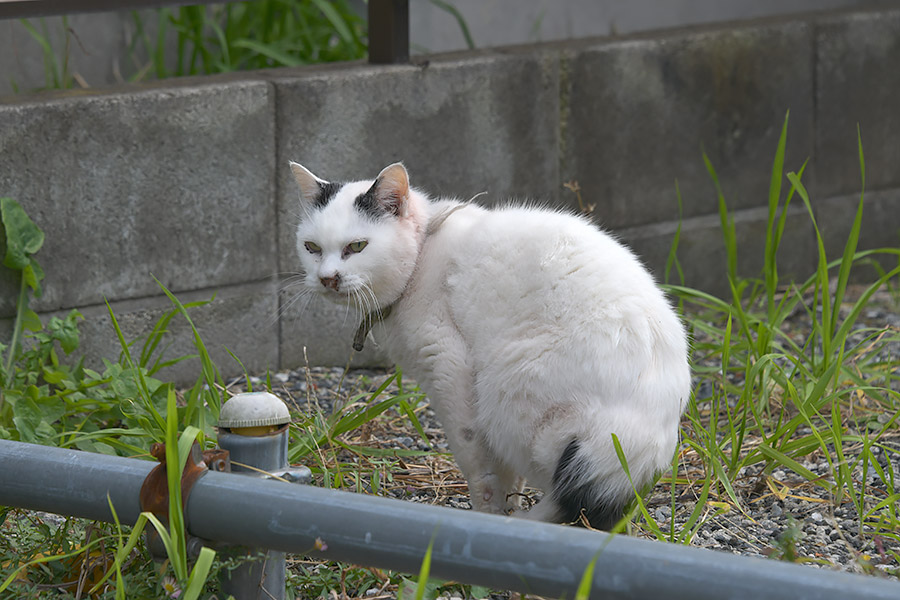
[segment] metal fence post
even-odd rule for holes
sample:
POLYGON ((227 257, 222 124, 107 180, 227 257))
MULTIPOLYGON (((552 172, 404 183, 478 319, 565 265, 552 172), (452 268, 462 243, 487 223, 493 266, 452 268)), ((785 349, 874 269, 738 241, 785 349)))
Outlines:
MULTIPOLYGON (((309 483, 311 474, 308 468, 292 469, 287 460, 289 411, 279 398, 267 392, 236 394, 224 404, 220 413, 218 442, 220 448, 229 451, 232 472, 253 477, 285 479, 297 483, 309 483)), ((222 573, 220 581, 224 597, 230 595, 242 600, 283 600, 285 596, 286 572, 285 552, 262 549, 227 548, 220 551, 245 561, 238 567, 222 573)))
POLYGON ((368 0, 368 24, 369 62, 373 64, 396 64, 409 62, 409 0, 368 0))

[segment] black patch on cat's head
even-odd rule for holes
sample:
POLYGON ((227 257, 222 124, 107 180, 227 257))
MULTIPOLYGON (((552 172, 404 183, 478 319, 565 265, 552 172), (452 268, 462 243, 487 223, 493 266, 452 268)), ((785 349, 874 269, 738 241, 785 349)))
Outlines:
POLYGON ((378 219, 384 216, 385 211, 376 198, 374 185, 370 189, 356 198, 354 204, 356 208, 363 214, 373 219, 378 219))
POLYGON ((319 191, 311 201, 312 206, 317 209, 325 207, 334 197, 344 184, 338 183, 318 181, 319 191))
POLYGON ((375 220, 382 218, 387 215, 399 216, 399 203, 395 202, 391 202, 385 203, 378 197, 380 180, 376 180, 368 190, 356 198, 354 204, 357 209, 364 215, 375 220))

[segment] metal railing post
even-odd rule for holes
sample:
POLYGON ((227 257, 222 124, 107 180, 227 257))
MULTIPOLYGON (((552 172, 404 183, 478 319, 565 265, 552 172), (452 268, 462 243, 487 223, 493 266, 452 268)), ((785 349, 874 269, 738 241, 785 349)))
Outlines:
MULTIPOLYGON (((306 468, 292 470, 288 462, 288 425, 291 419, 287 407, 279 398, 268 392, 237 394, 225 402, 220 413, 218 443, 220 448, 229 452, 232 472, 247 476, 261 478, 279 478, 298 483, 309 483, 312 473, 306 468)), ((220 549, 221 552, 243 560, 239 567, 223 572, 220 581, 223 595, 245 600, 281 600, 285 599, 286 561, 285 552, 256 548, 233 547, 220 549)))
POLYGON ((409 62, 409 0, 368 0, 368 26, 369 62, 373 64, 396 64, 409 62))

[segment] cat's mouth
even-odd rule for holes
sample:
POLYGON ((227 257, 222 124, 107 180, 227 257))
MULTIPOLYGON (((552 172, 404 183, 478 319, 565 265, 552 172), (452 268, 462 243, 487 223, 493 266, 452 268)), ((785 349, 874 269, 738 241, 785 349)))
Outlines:
POLYGON ((318 277, 320 287, 318 288, 319 292, 332 301, 343 303, 348 303, 351 299, 353 295, 351 287, 344 279, 339 272, 329 276, 322 276, 318 277))
POLYGON ((318 288, 318 293, 329 301, 338 304, 356 306, 355 295, 351 286, 344 282, 339 282, 335 284, 330 283, 327 285, 323 283, 318 288))
POLYGON ((319 294, 331 302, 343 305, 347 305, 357 308, 363 314, 369 312, 378 305, 374 292, 369 286, 362 284, 354 277, 343 277, 339 272, 333 275, 317 277, 318 281, 315 288, 319 294))
POLYGON ((349 303, 352 297, 352 295, 347 289, 326 287, 319 288, 319 293, 330 300, 336 302, 345 303, 349 303))

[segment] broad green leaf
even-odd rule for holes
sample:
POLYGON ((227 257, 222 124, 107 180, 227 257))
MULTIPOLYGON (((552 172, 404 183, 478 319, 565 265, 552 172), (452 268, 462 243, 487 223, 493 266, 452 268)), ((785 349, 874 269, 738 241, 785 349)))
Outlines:
POLYGON ((22 269, 22 278, 26 285, 32 289, 36 297, 40 297, 42 294, 42 289, 39 282, 44 278, 44 272, 38 263, 33 259, 29 257, 29 263, 22 269))
POLYGON ((0 198, 0 216, 4 227, 6 246, 6 252, 3 263, 7 267, 18 270, 23 270, 30 266, 31 262, 29 257, 40 249, 44 241, 44 234, 27 215, 19 203, 11 198, 0 198))
POLYGON ((326 0, 311 0, 322 12, 331 23, 342 39, 348 44, 354 43, 354 37, 349 26, 347 24, 344 19, 331 3, 326 0))
POLYGON ((58 341, 66 354, 70 354, 79 346, 79 333, 77 320, 84 318, 78 310, 74 310, 69 313, 65 319, 52 318, 48 324, 47 329, 54 339, 58 341))
POLYGON ((28 309, 23 312, 22 326, 24 330, 37 332, 43 330, 43 325, 40 318, 37 313, 30 309, 28 309))

